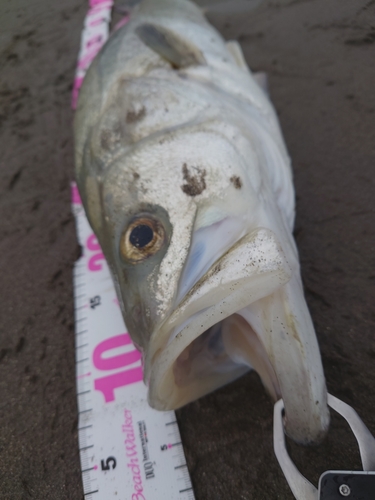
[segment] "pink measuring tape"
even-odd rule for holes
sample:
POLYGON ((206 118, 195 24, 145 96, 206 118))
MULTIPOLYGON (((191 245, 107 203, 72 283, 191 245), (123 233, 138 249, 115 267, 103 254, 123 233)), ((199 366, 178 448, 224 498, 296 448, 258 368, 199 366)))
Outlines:
MULTIPOLYGON (((85 500, 107 500, 114 498, 136 500, 194 500, 194 495, 188 471, 177 422, 174 411, 159 412, 150 408, 147 402, 147 389, 143 382, 141 355, 133 345, 124 323, 108 266, 97 240, 86 218, 77 187, 72 184, 72 206, 76 221, 78 239, 82 249, 82 255, 75 265, 74 274, 76 340, 76 366, 79 421, 78 425, 81 466, 85 500)), ((113 4, 112 0, 91 0, 89 10, 85 20, 72 97, 72 108, 76 108, 79 91, 86 72, 94 58, 109 36, 109 26, 113 4)), ((120 24, 125 24, 129 18, 124 18, 120 24)))

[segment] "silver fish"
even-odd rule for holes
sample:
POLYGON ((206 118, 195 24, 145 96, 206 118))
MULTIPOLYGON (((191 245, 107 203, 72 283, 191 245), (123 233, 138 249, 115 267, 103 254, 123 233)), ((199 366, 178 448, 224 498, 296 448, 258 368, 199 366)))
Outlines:
POLYGON ((247 66, 237 42, 226 42, 206 20, 201 10, 188 0, 143 0, 134 9, 129 23, 114 33, 93 62, 83 82, 75 118, 76 170, 77 182, 90 223, 98 238, 111 269, 126 325, 136 346, 142 351, 150 405, 160 410, 175 409, 239 377, 251 368, 255 368, 273 399, 284 399, 286 433, 299 443, 318 442, 328 430, 329 418, 325 381, 315 332, 303 294, 296 246, 292 236, 294 217, 294 194, 290 162, 274 109, 247 66))

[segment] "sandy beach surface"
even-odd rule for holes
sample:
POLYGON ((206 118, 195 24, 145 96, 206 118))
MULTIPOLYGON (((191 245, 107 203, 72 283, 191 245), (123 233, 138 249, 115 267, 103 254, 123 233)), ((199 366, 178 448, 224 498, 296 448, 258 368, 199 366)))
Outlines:
MULTIPOLYGON (((83 498, 77 437, 72 269, 79 252, 71 210, 69 184, 74 177, 73 158, 71 91, 83 20, 87 7, 83 0, 2 0, 0 4, 0 433, 0 498, 6 500, 79 500, 83 498)), ((299 249, 306 295, 318 335, 329 391, 354 407, 375 434, 375 136, 375 0, 265 0, 255 9, 246 13, 223 10, 208 16, 226 39, 238 39, 251 69, 268 73, 270 93, 278 113, 294 167, 297 202, 296 239, 299 249)), ((274 456, 272 444, 272 405, 256 374, 251 373, 236 382, 176 412, 197 500, 288 500, 293 498, 274 456)), ((331 431, 321 447, 304 449, 289 442, 289 450, 298 467, 314 483, 325 469, 360 469, 359 456, 354 437, 342 419, 333 414, 331 431)))

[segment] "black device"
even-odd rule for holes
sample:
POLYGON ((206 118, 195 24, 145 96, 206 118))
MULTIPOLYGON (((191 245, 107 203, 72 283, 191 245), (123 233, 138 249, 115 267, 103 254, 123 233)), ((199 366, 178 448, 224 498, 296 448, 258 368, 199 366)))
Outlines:
POLYGON ((320 477, 319 484, 319 500, 343 500, 346 498, 349 500, 375 500, 375 472, 353 471, 327 471, 320 477))

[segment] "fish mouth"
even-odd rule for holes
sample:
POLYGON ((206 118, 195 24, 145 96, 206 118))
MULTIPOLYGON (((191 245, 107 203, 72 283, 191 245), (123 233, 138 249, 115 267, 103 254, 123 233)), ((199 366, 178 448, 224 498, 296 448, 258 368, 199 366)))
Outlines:
POLYGON ((274 233, 267 229, 259 228, 244 236, 219 259, 210 268, 189 291, 179 305, 152 335, 145 359, 145 378, 149 386, 149 404, 159 410, 176 409, 210 392, 242 375, 251 368, 257 371, 270 395, 275 401, 281 397, 285 400, 285 432, 297 442, 304 444, 319 442, 327 432, 329 424, 326 388, 319 350, 310 316, 305 301, 299 275, 298 263, 295 257, 287 259, 274 233))

